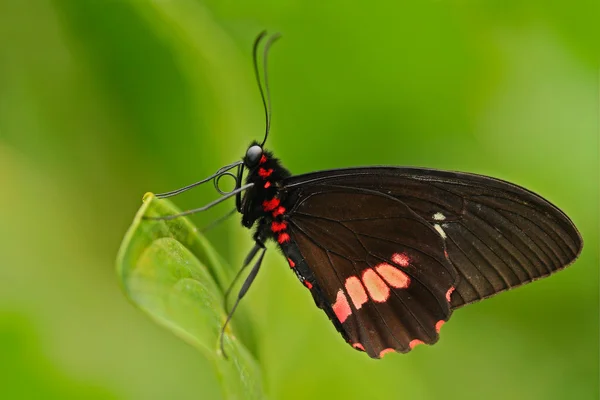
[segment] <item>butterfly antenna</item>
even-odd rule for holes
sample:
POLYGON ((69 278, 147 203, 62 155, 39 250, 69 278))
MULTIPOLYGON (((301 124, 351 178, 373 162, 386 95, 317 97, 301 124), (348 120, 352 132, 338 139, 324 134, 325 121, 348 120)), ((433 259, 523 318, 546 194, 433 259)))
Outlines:
POLYGON ((281 37, 281 33, 275 33, 268 38, 263 51, 263 80, 261 80, 258 64, 258 48, 260 43, 267 33, 264 31, 259 34, 255 40, 253 50, 253 62, 255 75, 261 96, 265 113, 265 135, 260 147, 263 147, 267 140, 271 124, 271 117, 272 111, 267 69, 268 62, 268 54, 271 47, 275 41, 281 37), (264 80, 264 88, 262 83, 264 80))

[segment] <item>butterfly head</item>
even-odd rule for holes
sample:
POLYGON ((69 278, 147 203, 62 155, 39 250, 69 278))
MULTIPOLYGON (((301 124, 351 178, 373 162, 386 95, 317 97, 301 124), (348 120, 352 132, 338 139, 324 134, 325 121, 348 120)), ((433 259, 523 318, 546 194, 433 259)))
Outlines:
POLYGON ((254 169, 260 162, 263 156, 263 150, 261 146, 254 141, 248 149, 245 156, 243 160, 245 166, 249 169, 254 169))

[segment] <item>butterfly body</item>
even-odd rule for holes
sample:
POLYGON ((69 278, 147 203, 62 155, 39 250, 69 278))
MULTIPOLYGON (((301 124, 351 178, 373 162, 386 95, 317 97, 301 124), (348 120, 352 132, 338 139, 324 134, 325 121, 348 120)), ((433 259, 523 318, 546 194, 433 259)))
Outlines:
MULTIPOLYGON (((296 200, 293 196, 289 197, 289 191, 284 188, 284 180, 292 176, 290 172, 282 166, 280 162, 272 153, 265 150, 260 157, 257 165, 250 170, 246 178, 246 183, 254 185, 245 192, 241 202, 242 225, 248 228, 252 228, 256 225, 254 239, 263 245, 266 241, 271 239, 277 243, 287 257, 288 262, 304 285, 311 289, 315 283, 311 272, 302 260, 301 256, 291 241, 289 230, 288 216, 296 200)), ((252 143, 250 147, 257 146, 257 143, 252 143)))

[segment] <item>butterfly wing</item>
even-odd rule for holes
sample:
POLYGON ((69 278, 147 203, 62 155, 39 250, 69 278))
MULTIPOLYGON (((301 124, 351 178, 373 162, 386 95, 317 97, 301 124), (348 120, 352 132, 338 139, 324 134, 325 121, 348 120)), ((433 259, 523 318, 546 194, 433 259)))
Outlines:
POLYGON ((287 178, 285 185, 292 207, 288 214, 291 243, 285 251, 297 258, 298 272, 312 281, 314 301, 327 313, 343 336, 356 347, 363 349, 373 358, 390 349, 404 353, 419 343, 433 343, 437 340, 439 328, 450 316, 451 310, 545 276, 570 264, 581 251, 582 241, 572 222, 557 208, 532 192, 507 182, 477 175, 424 169, 377 167, 327 171, 287 178))

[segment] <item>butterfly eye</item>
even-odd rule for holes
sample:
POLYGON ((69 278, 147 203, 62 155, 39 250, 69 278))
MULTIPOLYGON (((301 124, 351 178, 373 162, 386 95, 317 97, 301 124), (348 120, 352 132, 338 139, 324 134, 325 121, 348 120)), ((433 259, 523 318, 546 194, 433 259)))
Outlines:
POLYGON ((262 148, 258 145, 254 145, 249 148, 248 148, 244 161, 247 167, 251 168, 257 166, 262 156, 263 152, 262 148))

